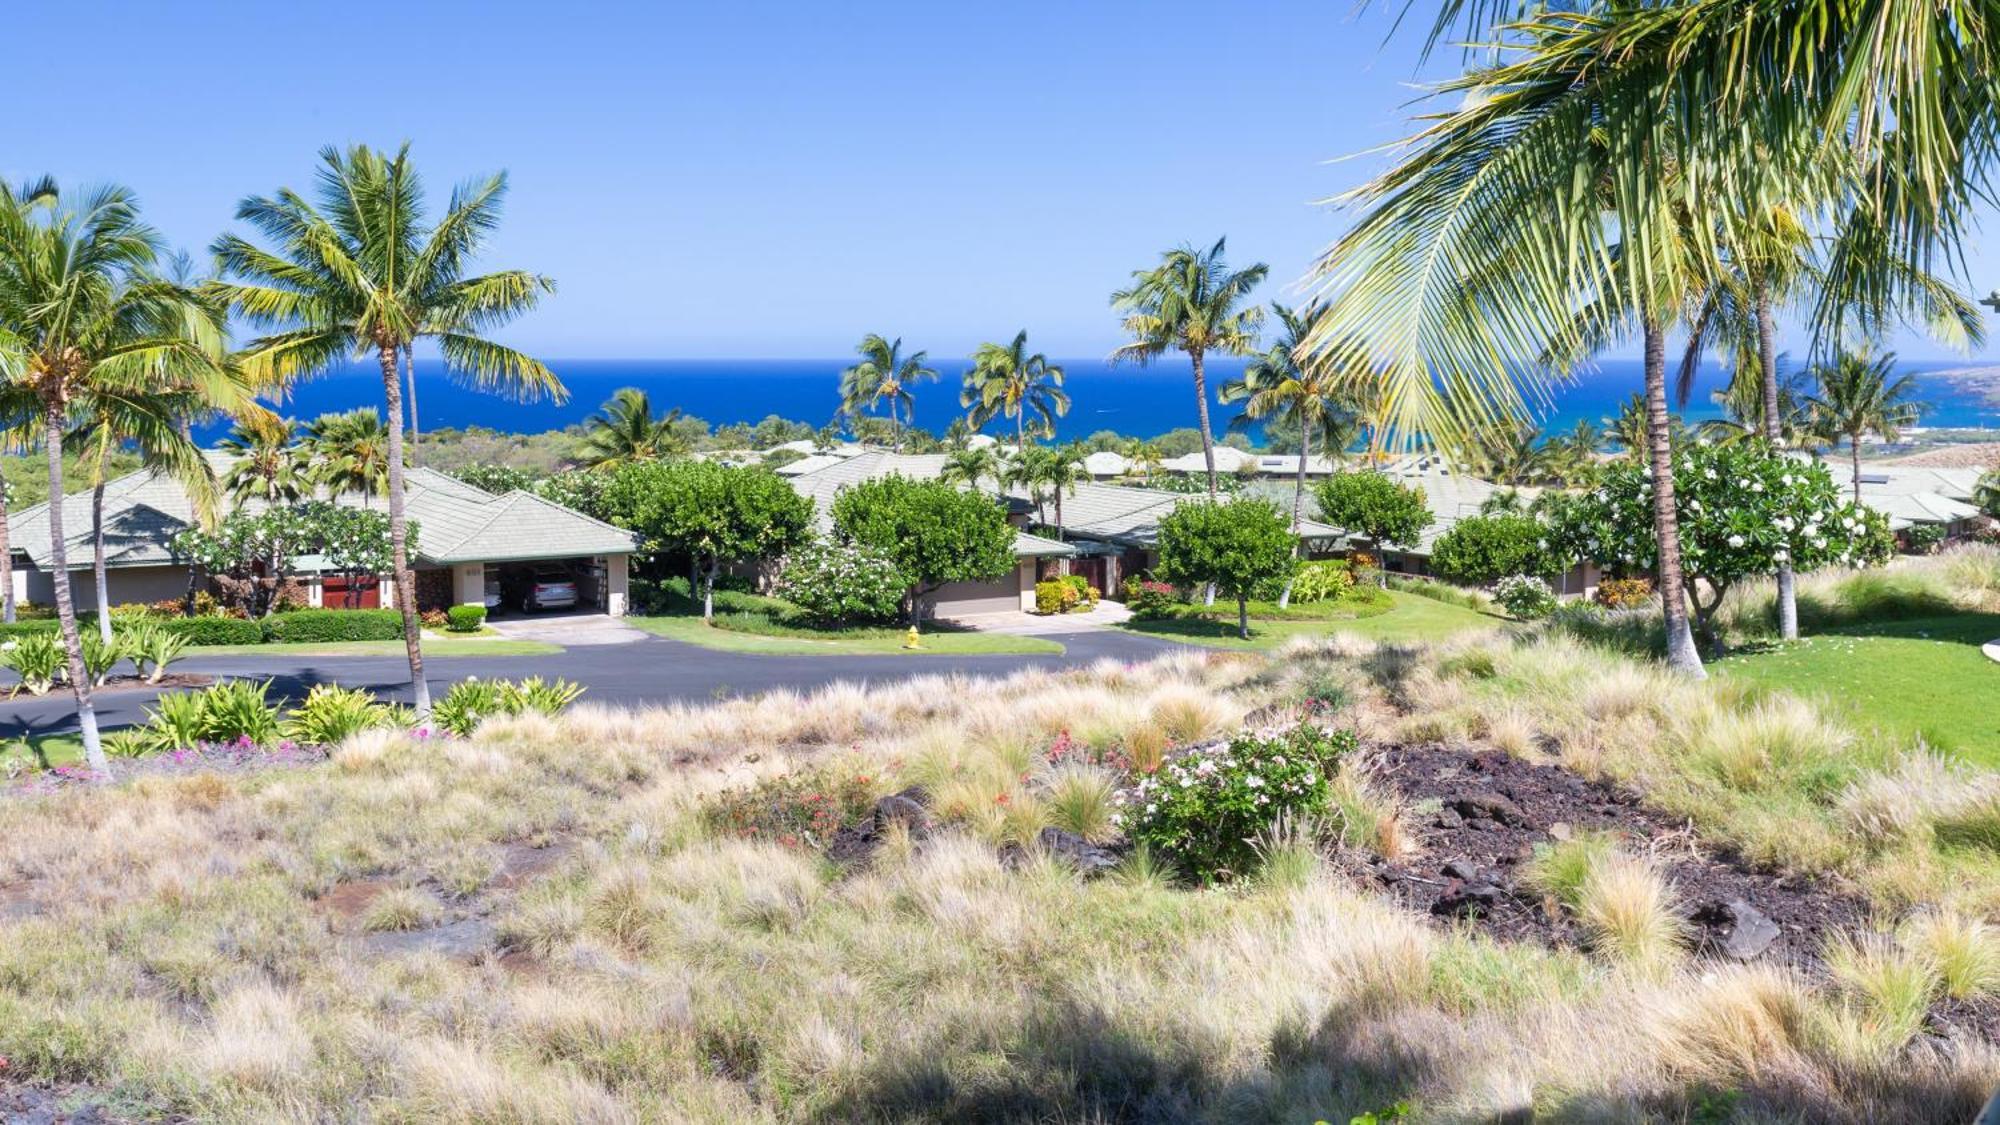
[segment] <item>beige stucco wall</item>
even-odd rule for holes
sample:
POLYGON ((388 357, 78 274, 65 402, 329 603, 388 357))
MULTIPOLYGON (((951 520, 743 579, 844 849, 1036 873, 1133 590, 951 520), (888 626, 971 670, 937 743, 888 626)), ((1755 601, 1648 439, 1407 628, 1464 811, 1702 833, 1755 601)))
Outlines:
MULTIPOLYGON (((146 603, 185 596, 188 574, 186 567, 176 565, 110 568, 106 573, 110 604, 146 603)), ((39 605, 54 605, 54 575, 30 564, 15 570, 16 596, 18 602, 39 605)), ((70 572, 72 603, 78 611, 96 608, 95 583, 92 571, 87 567, 70 572)))
POLYGON ((484 605, 486 564, 476 562, 455 565, 451 568, 453 587, 453 602, 463 605, 484 605))
POLYGON ((605 594, 605 611, 612 616, 621 616, 629 613, 629 556, 615 555, 605 558, 605 579, 607 587, 605 594))

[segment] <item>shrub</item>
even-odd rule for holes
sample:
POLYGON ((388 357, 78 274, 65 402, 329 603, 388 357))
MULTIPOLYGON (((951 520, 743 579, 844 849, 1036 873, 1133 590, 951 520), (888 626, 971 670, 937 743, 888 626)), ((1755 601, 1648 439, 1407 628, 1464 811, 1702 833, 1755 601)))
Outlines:
POLYGON ((1299 569, 1292 585, 1292 601, 1306 603, 1339 599, 1350 592, 1355 586, 1354 572, 1345 560, 1318 560, 1304 563, 1299 569))
POLYGON ((1597 603, 1609 609, 1631 609, 1645 607, 1653 595, 1652 580, 1642 577, 1627 578, 1606 578, 1601 581, 1594 596, 1597 603))
POLYGON ((478 633, 483 626, 487 613, 485 605, 453 605, 445 611, 447 620, 446 627, 449 631, 457 633, 478 633))
POLYGON ((825 848, 839 829, 868 815, 879 791, 871 776, 821 769, 765 779, 750 788, 726 792, 705 806, 704 814, 711 828, 728 835, 748 839, 774 841, 784 846, 817 851, 825 848))
POLYGON ((63 674, 66 658, 61 641, 53 632, 42 631, 10 638, 0 644, 0 663, 15 671, 21 680, 20 688, 35 696, 47 693, 63 674))
POLYGON ((1096 603, 1101 593, 1089 583, 1088 578, 1082 575, 1071 574, 1063 576, 1059 579, 1069 586, 1073 596, 1066 598, 1066 608, 1079 608, 1088 609, 1096 603))
POLYGON ((152 750, 167 751, 191 747, 206 739, 206 710, 203 692, 176 692, 160 695, 147 710, 148 722, 145 728, 152 750))
POLYGON ((225 680, 202 692, 204 739, 215 742, 245 741, 258 745, 268 745, 277 741, 282 734, 278 711, 267 699, 271 681, 225 680))
POLYGON ((1941 524, 1919 523, 1911 526, 1903 532, 1903 545, 1905 552, 1914 555, 1927 555, 1935 553, 1946 537, 1946 530, 1941 524))
POLYGON ((1137 617, 1145 618, 1163 615, 1179 600, 1177 591, 1171 584, 1151 579, 1141 579, 1134 577, 1124 583, 1123 589, 1126 607, 1137 617))
POLYGON ((86 675, 92 686, 101 686, 120 660, 124 658, 126 645, 124 636, 115 634, 110 642, 105 642, 93 626, 84 626, 80 640, 81 656, 86 675))
POLYGON ((131 660, 136 673, 151 683, 157 683, 165 674, 169 666, 182 655, 188 643, 185 637, 168 631, 151 622, 146 622, 135 626, 123 634, 125 653, 131 660))
POLYGON ((1462 518, 1434 542, 1430 564, 1439 576, 1449 581, 1471 584, 1491 583, 1511 574, 1551 574, 1561 569, 1549 552, 1547 533, 1540 521, 1529 515, 1509 513, 1462 518))
POLYGON ((419 621, 423 628, 430 629, 443 629, 448 627, 450 620, 445 610, 439 609, 431 609, 419 612, 419 621))
POLYGON ((263 638, 272 643, 322 643, 377 640, 400 640, 403 635, 401 614, 392 609, 306 609, 266 618, 262 626, 263 638))
POLYGON ((1521 620, 1536 620, 1549 616, 1557 608, 1557 599, 1550 587, 1541 579, 1524 575, 1514 575, 1501 580, 1495 588, 1495 598, 1509 614, 1521 620))
POLYGON ((214 615, 179 618, 160 622, 159 627, 195 646, 259 644, 264 641, 264 632, 260 623, 243 619, 214 615))
POLYGON ((1036 612, 1045 615, 1061 613, 1066 607, 1066 598, 1073 596, 1073 591, 1063 582, 1056 580, 1045 580, 1037 582, 1035 589, 1036 612))
POLYGON ((361 731, 392 724, 396 718, 391 708, 376 701, 369 692, 359 689, 347 689, 331 684, 319 684, 314 686, 300 706, 292 711, 284 727, 286 736, 302 744, 320 746, 333 746, 361 731))
POLYGON ((527 710, 552 715, 560 712, 582 695, 584 688, 565 680, 545 681, 537 675, 515 684, 504 680, 482 680, 470 678, 455 685, 433 708, 433 720, 442 729, 462 737, 469 736, 485 719, 498 715, 518 715, 527 710))
POLYGON ((20 619, 13 623, 0 623, 0 638, 6 638, 43 635, 57 635, 60 631, 60 622, 53 618, 20 619))
POLYGON ((1342 756, 1357 745, 1352 732, 1328 732, 1313 724, 1303 722, 1281 737, 1266 740, 1245 734, 1228 743, 1195 748, 1119 795, 1121 825, 1131 839, 1167 855, 1183 873, 1201 883, 1250 875, 1259 861, 1254 839, 1281 816, 1315 818, 1327 808, 1330 777, 1342 756))
POLYGON ((864 546, 821 542, 800 547, 788 556, 778 582, 777 593, 797 607, 806 619, 823 624, 839 624, 894 621, 899 615, 909 582, 888 556, 864 546))

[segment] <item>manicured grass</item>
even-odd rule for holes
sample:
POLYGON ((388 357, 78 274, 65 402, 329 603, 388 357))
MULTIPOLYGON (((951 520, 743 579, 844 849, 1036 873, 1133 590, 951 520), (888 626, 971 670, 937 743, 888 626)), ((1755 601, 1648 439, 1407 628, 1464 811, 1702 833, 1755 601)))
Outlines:
POLYGON ((28 760, 37 768, 52 768, 82 763, 83 757, 81 737, 74 734, 47 734, 9 740, 0 744, 0 762, 25 749, 28 760))
POLYGON ((1865 730, 1875 730, 1901 741, 1921 736, 1931 745, 1984 764, 2000 764, 2000 711, 1991 704, 2000 694, 2000 665, 1984 657, 1979 646, 2000 637, 2000 614, 1966 613, 1848 627, 1808 636, 1793 644, 1768 646, 1727 657, 1711 666, 1718 676, 1747 681, 1817 699, 1834 714, 1865 730))
MULTIPOLYGON (((225 646, 206 646, 188 649, 184 657, 255 655, 332 657, 402 655, 405 650, 402 640, 316 643, 283 643, 225 646)), ((423 646, 424 655, 444 657, 549 655, 563 651, 561 646, 541 641, 503 639, 489 636, 424 638, 423 646)))
POLYGON ((1118 626, 1135 632, 1198 644, 1245 649, 1270 649, 1296 636, 1311 636, 1343 632, 1385 641, 1417 641, 1438 639, 1472 629, 1493 628, 1508 620, 1417 595, 1391 590, 1386 594, 1392 604, 1388 612, 1348 619, 1316 620, 1269 620, 1251 617, 1251 637, 1247 642, 1238 636, 1233 614, 1222 615, 1227 619, 1178 620, 1135 620, 1118 626))
POLYGON ((725 651, 772 654, 855 655, 940 655, 1062 653, 1062 645, 1042 638, 979 632, 924 631, 919 650, 905 650, 906 633, 900 629, 868 628, 818 632, 790 628, 782 632, 752 632, 707 625, 697 616, 674 615, 627 618, 628 623, 656 635, 725 651))

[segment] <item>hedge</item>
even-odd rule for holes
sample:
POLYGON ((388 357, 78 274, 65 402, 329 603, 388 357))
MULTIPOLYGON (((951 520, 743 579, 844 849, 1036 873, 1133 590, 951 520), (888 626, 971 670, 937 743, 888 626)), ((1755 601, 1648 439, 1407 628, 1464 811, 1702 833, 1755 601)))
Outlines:
POLYGON ((314 643, 401 639, 403 635, 401 614, 394 609, 304 609, 273 615, 262 622, 263 639, 271 643, 314 643))
POLYGON ((227 645, 252 645, 261 643, 264 639, 262 627, 258 621, 216 615, 164 619, 154 622, 164 631, 185 638, 191 646, 227 645))
POLYGON ((482 628, 487 612, 485 605, 471 605, 461 604, 448 607, 446 613, 448 630, 452 632, 467 633, 476 633, 482 628))
MULTIPOLYGON (((39 619, 18 620, 13 623, 0 623, 0 639, 46 633, 57 633, 61 625, 57 619, 39 619)), ((79 615, 80 623, 83 616, 79 615)))

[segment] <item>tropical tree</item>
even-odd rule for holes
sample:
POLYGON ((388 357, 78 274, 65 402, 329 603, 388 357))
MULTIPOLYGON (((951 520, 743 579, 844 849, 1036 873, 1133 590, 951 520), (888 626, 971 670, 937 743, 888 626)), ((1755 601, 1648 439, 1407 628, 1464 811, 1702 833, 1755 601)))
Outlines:
POLYGON ((938 380, 939 372, 928 365, 926 351, 903 354, 901 338, 890 340, 872 333, 863 338, 856 350, 862 361, 842 370, 840 378, 841 413, 850 416, 887 405, 892 435, 892 449, 900 453, 904 426, 914 419, 914 386, 920 382, 938 380))
POLYGON ((229 434, 218 442, 218 447, 235 458, 221 481, 228 495, 237 503, 253 498, 275 504, 293 503, 311 491, 310 460, 297 440, 297 428, 294 422, 258 407, 239 415, 229 434))
POLYGON ((1001 462, 991 446, 974 447, 969 445, 953 449, 946 456, 940 471, 940 477, 947 481, 976 487, 980 481, 987 479, 999 480, 1004 470, 1001 462))
POLYGON ((1158 266, 1133 272, 1131 286, 1112 293, 1112 306, 1124 313, 1123 328, 1133 339, 1112 352, 1111 361, 1147 364, 1169 350, 1179 350, 1189 356, 1197 399, 1197 418, 1211 499, 1217 492, 1213 437, 1209 413, 1205 360, 1210 353, 1245 355, 1253 351, 1263 316, 1261 308, 1246 305, 1250 292, 1268 275, 1268 266, 1261 262, 1233 273, 1227 266, 1225 239, 1219 239, 1204 251, 1187 244, 1165 252, 1158 266))
POLYGON ((1831 440, 1845 437, 1849 446, 1854 501, 1861 501, 1861 438, 1873 433, 1890 442, 1896 441, 1901 428, 1916 423, 1921 409, 1915 399, 1914 377, 1894 375, 1895 352, 1876 354, 1866 349, 1845 350, 1831 362, 1813 369, 1820 391, 1808 401, 1821 430, 1831 440))
POLYGON ((1061 447, 1030 446, 1022 450, 1009 462, 1005 475, 1006 484, 1026 490, 1039 513, 1045 503, 1053 501, 1054 526, 1058 539, 1063 538, 1063 496, 1074 494, 1078 486, 1090 479, 1084 464, 1085 452, 1081 444, 1071 443, 1061 447))
POLYGON ((950 582, 990 580, 1009 573, 1015 565, 1015 531, 1007 521, 1005 508, 993 498, 937 481, 919 481, 892 474, 847 485, 837 493, 831 511, 836 534, 844 541, 891 560, 895 569, 910 585, 902 601, 910 624, 917 624, 923 597, 950 582))
POLYGON ((397 359, 419 336, 435 340, 448 372, 480 389, 524 400, 566 398, 566 391, 544 363, 482 335, 531 309, 554 285, 548 278, 515 269, 475 275, 468 270, 498 221, 507 183, 504 172, 476 179, 456 190, 441 218, 429 223, 422 184, 405 145, 391 156, 363 146, 325 150, 313 198, 289 190, 241 201, 236 214, 270 241, 269 249, 230 233, 218 239, 213 250, 227 279, 213 283, 213 293, 252 325, 268 330, 238 358, 255 383, 283 386, 325 372, 351 357, 373 355, 379 366, 387 408, 389 507, 396 599, 402 616, 415 705, 420 716, 430 711, 407 540, 404 479, 404 409, 397 359))
POLYGON ((1587 419, 1579 419, 1569 431, 1551 437, 1548 443, 1548 455, 1552 473, 1566 485, 1586 484, 1595 479, 1606 444, 1607 436, 1603 430, 1587 419))
POLYGON ((675 428, 682 415, 676 407, 660 418, 654 415, 648 394, 637 388, 620 388, 586 424, 586 431, 580 450, 582 461, 594 469, 614 469, 627 465, 662 460, 685 451, 685 445, 675 428))
POLYGON ((1367 540, 1372 549, 1379 554, 1386 545, 1416 546, 1422 532, 1436 521, 1422 488, 1403 484, 1373 469, 1334 474, 1315 486, 1316 500, 1323 520, 1367 540))
POLYGON ((1006 345, 990 342, 980 344, 973 354, 973 366, 965 373, 960 399, 961 405, 967 408, 972 427, 978 429, 997 416, 1014 419, 1017 449, 1026 446, 1026 418, 1032 414, 1041 433, 1053 436, 1055 419, 1067 413, 1071 402, 1063 387, 1065 376, 1064 368, 1050 363, 1042 353, 1028 353, 1026 330, 1021 331, 1006 345))
POLYGON ((1301 525, 1308 464, 1316 433, 1343 432, 1352 424, 1353 415, 1345 397, 1345 380, 1323 364, 1303 362, 1302 345, 1325 310, 1317 305, 1296 309, 1273 302, 1272 309, 1281 331, 1270 347, 1250 360, 1241 378, 1223 383, 1217 398, 1224 403, 1242 402, 1245 418, 1279 420, 1299 428, 1300 440, 1290 521, 1295 534, 1301 525))
POLYGON ((1245 497, 1222 502, 1210 500, 1180 504, 1159 522, 1159 573, 1166 581, 1185 586, 1204 584, 1237 600, 1237 636, 1250 639, 1248 603, 1258 590, 1277 580, 1288 584, 1301 564, 1297 556, 1297 537, 1274 504, 1262 499, 1245 497))
POLYGON ((363 507, 367 507, 370 496, 386 491, 388 480, 388 440, 378 412, 371 406, 349 411, 322 415, 307 426, 305 444, 312 457, 311 476, 315 482, 327 488, 331 497, 351 490, 360 494, 363 507))
POLYGON ((1143 478, 1150 484, 1166 458, 1158 442, 1150 440, 1143 440, 1134 444, 1127 453, 1129 462, 1140 471, 1143 478))
POLYGON ((219 353, 222 325, 218 311, 183 286, 156 277, 160 239, 141 219, 133 196, 114 186, 69 197, 47 181, 15 190, 0 188, 0 376, 0 419, 10 425, 39 424, 49 477, 52 586, 86 760, 91 770, 108 773, 85 668, 72 595, 63 515, 65 434, 81 406, 97 397, 142 393, 166 385, 199 387, 209 402, 234 406, 241 387, 226 371, 219 353))

